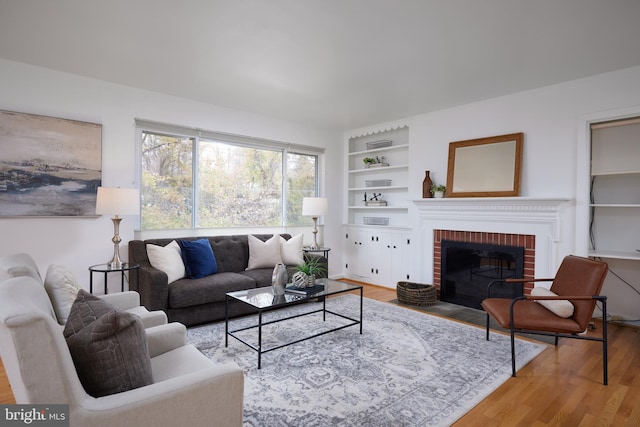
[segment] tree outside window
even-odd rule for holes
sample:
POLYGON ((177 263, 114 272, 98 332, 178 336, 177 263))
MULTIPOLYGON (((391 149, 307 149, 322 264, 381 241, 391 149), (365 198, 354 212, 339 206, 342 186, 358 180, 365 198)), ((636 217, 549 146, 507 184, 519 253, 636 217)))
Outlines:
POLYGON ((315 196, 317 192, 317 155, 289 152, 283 148, 251 147, 201 138, 187 138, 142 131, 142 219, 141 224, 143 229, 167 229, 299 225, 310 225, 310 219, 301 215, 302 197, 315 196))

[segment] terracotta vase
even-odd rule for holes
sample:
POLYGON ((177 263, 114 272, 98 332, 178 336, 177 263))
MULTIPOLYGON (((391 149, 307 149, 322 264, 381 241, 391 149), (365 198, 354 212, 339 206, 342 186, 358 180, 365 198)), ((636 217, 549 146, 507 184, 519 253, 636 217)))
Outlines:
POLYGON ((430 175, 430 171, 426 170, 428 171, 425 171, 425 177, 423 181, 422 196, 424 198, 432 198, 432 194, 430 191, 433 184, 430 175))

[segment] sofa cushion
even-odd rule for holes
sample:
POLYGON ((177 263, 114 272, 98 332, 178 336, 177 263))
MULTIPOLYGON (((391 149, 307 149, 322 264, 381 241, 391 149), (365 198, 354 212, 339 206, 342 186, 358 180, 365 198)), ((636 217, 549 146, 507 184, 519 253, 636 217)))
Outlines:
POLYGON ((109 304, 81 289, 76 300, 72 306, 64 333, 79 378, 86 392, 96 398, 133 389, 153 383, 151 363, 147 345, 145 330, 140 318, 133 314, 118 310, 109 304))
MULTIPOLYGON (((555 314, 560 317, 567 318, 572 316, 574 312, 574 305, 570 301, 566 300, 534 300, 538 303, 555 314)), ((558 296, 557 294, 543 287, 534 287, 531 291, 531 296, 558 296)))
POLYGON ((294 236, 287 240, 283 237, 280 237, 280 247, 282 260, 284 264, 289 265, 299 265, 304 262, 303 251, 303 234, 299 234, 294 236))
POLYGON ((192 279, 196 279, 217 273, 218 269, 214 254, 208 239, 192 240, 178 240, 181 250, 187 277, 192 279))
POLYGON ((210 237, 209 240, 215 255, 218 266, 218 272, 239 272, 243 271, 247 268, 249 256, 248 238, 247 235, 234 235, 232 236, 218 236, 210 237))
POLYGON ((260 269, 247 270, 243 272, 239 273, 240 274, 252 278, 255 282, 255 287, 262 287, 271 286, 272 282, 273 268, 264 268, 260 269))
POLYGON ((277 264, 282 262, 280 246, 280 235, 273 235, 271 238, 264 242, 258 238, 252 235, 248 235, 249 257, 247 269, 266 268, 272 268, 277 264))
POLYGON ((168 245, 164 246, 149 244, 146 245, 147 254, 151 265, 156 268, 166 273, 168 277, 168 283, 174 282, 174 281, 184 277, 186 273, 180 246, 174 239, 168 245))
POLYGON ((47 270, 44 283, 45 288, 53 306, 58 322, 62 325, 66 324, 69 313, 78 293, 81 288, 74 276, 66 267, 60 265, 52 264, 47 270))
POLYGON ((226 293, 234 291, 256 288, 256 281, 250 277, 237 273, 227 272, 208 276, 197 279, 181 279, 169 285, 169 289, 168 304, 170 308, 182 308, 215 302, 224 302, 226 293))

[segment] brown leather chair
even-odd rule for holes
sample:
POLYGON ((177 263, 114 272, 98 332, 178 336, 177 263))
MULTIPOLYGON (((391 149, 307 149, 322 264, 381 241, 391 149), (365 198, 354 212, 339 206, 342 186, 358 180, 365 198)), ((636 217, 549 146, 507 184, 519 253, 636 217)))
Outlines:
POLYGON ((565 257, 554 279, 506 279, 492 282, 488 288, 488 298, 481 303, 487 314, 486 339, 489 340, 489 329, 490 317, 494 318, 500 326, 510 330, 511 338, 512 368, 512 376, 516 377, 515 348, 514 334, 518 332, 555 337, 556 347, 559 338, 573 338, 603 342, 603 372, 604 384, 607 385, 608 378, 607 363, 607 342, 606 297, 599 295, 608 270, 607 263, 571 255, 565 257), (558 296, 521 296, 514 299, 491 298, 491 288, 494 283, 504 282, 522 285, 526 282, 541 282, 552 281, 551 291, 558 296), (569 317, 560 317, 535 300, 569 300, 573 305, 573 314, 569 317), (587 329, 592 318, 597 300, 602 303, 602 337, 579 335, 587 329))

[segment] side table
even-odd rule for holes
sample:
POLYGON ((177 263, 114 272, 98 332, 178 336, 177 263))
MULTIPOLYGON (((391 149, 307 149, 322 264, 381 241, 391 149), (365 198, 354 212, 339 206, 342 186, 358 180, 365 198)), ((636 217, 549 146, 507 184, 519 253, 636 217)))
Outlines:
POLYGON ((309 247, 303 247, 303 252, 308 253, 323 253, 323 255, 327 260, 328 262, 328 254, 331 249, 332 248, 324 247, 313 248, 309 247))
POLYGON ((116 272, 121 274, 121 291, 124 291, 124 281, 126 272, 135 271, 137 275, 137 279, 136 283, 139 283, 139 272, 140 264, 133 264, 125 263, 119 268, 112 268, 110 264, 106 263, 102 264, 94 265, 89 267, 90 275, 90 293, 93 293, 93 273, 104 273, 104 293, 107 294, 108 292, 108 274, 116 272))

